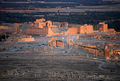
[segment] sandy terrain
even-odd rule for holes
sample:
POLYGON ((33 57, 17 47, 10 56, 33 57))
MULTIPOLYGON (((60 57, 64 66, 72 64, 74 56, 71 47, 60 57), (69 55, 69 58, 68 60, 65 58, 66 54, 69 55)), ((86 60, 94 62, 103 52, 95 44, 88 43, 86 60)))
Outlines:
MULTIPOLYGON (((12 49, 13 48, 15 44, 16 48, 20 47, 20 49, 16 50, 12 50, 10 49, 7 51, 0 52, 0 81, 119 81, 120 79, 120 67, 119 63, 111 62, 107 63, 103 57, 95 59, 92 58, 94 58, 92 54, 89 53, 89 57, 90 58, 86 57, 86 51, 81 49, 76 49, 73 47, 69 49, 61 48, 60 47, 53 49, 49 49, 49 47, 44 45, 39 42, 34 42, 30 43, 21 43, 11 44, 12 49), (25 46, 23 47, 20 46, 25 46)), ((10 46, 10 43, 7 43, 3 45, 6 46, 10 46)))

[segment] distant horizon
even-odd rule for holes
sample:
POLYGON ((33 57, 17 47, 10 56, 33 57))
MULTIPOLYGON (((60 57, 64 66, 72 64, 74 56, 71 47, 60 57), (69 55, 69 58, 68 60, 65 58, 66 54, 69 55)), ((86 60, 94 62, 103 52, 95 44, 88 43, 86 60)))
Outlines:
POLYGON ((10 3, 23 2, 31 3, 32 2, 42 2, 40 1, 45 2, 67 2, 65 3, 70 2, 74 2, 78 4, 87 5, 109 5, 116 4, 120 4, 120 0, 0 0, 0 3, 10 3))

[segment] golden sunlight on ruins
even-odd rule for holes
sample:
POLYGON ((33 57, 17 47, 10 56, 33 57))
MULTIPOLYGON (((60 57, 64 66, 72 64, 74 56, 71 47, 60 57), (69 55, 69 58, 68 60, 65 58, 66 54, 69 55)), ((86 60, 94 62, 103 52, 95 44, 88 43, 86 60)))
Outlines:
POLYGON ((3 23, 0 27, 0 47, 1 63, 6 68, 1 70, 1 72, 0 77, 4 78, 9 77, 17 77, 16 81, 20 76, 20 80, 24 81, 27 78, 32 81, 32 80, 37 78, 37 80, 36 81, 40 79, 42 76, 42 81, 47 78, 48 80, 52 81, 56 81, 60 79, 61 77, 61 81, 68 81, 70 77, 70 79, 73 79, 69 81, 83 81, 81 80, 87 81, 85 80, 94 81, 100 81, 104 80, 106 81, 113 80, 114 77, 116 81, 116 76, 118 79, 117 73, 119 76, 120 54, 120 32, 118 32, 111 28, 108 28, 108 24, 104 22, 99 22, 96 26, 88 24, 81 25, 77 24, 70 24, 67 22, 53 22, 49 20, 46 20, 42 18, 43 19, 37 19, 33 22, 15 23, 3 23), (114 72, 115 76, 111 77, 114 72), (25 77, 22 80, 21 77, 25 77), (6 67, 6 66, 10 66, 11 67, 6 67), (77 74, 75 73, 78 72, 77 74))
MULTIPOLYGON (((15 40, 19 42, 33 42, 37 40, 34 37, 34 35, 39 35, 41 37, 47 37, 49 38, 48 42, 48 46, 52 49, 56 47, 63 47, 68 48, 73 45, 77 45, 82 47, 80 48, 83 48, 88 51, 95 54, 96 57, 100 52, 102 56, 104 54, 106 59, 110 59, 111 55, 112 56, 117 60, 118 60, 119 54, 119 49, 118 49, 115 47, 116 45, 109 43, 107 45, 104 43, 99 45, 99 47, 96 44, 92 45, 92 42, 85 42, 87 43, 81 42, 81 39, 85 39, 104 40, 115 40, 120 38, 116 36, 120 34, 120 33, 115 31, 113 28, 108 28, 108 24, 107 24, 104 22, 99 22, 95 28, 93 25, 83 24, 85 25, 72 24, 67 23, 69 22, 53 22, 49 20, 45 21, 47 20, 43 18, 41 19, 36 19, 36 21, 28 23, 23 23, 22 25, 17 23, 14 24, 14 27, 4 26, 0 26, 0 30, 2 30, 1 34, 2 36, 2 33, 8 33, 8 32, 13 34, 14 35, 10 35, 7 39, 7 37, 4 38, 8 41, 15 41, 15 40), (101 46, 104 48, 100 48, 101 46)), ((5 34, 6 37, 7 34, 5 34)), ((89 55, 86 56, 89 57, 89 55)), ((94 41, 93 43, 95 43, 94 41)))
POLYGON ((83 34, 87 34, 99 32, 108 32, 113 33, 117 32, 115 30, 111 28, 112 29, 108 29, 108 25, 106 23, 102 22, 100 22, 97 26, 97 30, 94 30, 93 25, 89 25, 85 24, 83 25, 79 25, 75 26, 77 25, 72 25, 72 27, 69 27, 68 23, 67 22, 59 23, 60 22, 45 21, 45 19, 41 18, 43 19, 36 19, 36 21, 35 21, 33 26, 35 27, 28 28, 26 32, 26 33, 31 34, 38 34, 42 36, 48 36, 63 35, 68 35, 83 34), (58 31, 61 29, 63 29, 63 31, 58 31))

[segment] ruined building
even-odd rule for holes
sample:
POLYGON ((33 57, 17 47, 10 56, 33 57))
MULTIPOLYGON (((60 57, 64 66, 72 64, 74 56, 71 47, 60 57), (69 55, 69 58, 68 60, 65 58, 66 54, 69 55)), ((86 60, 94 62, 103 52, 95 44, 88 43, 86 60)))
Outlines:
POLYGON ((100 22, 97 26, 98 31, 101 32, 108 32, 108 24, 105 24, 105 22, 100 22))
POLYGON ((105 22, 101 22, 97 25, 96 30, 93 29, 93 25, 86 25, 88 24, 80 25, 76 25, 72 24, 71 26, 66 22, 58 22, 46 21, 46 20, 42 18, 43 19, 36 19, 36 21, 34 23, 32 27, 27 28, 26 33, 27 34, 33 35, 48 36, 62 35, 66 35, 70 34, 68 35, 83 34, 95 33, 100 32, 112 32, 112 33, 116 31, 113 29, 108 29, 108 24, 105 24, 105 22))
POLYGON ((15 34, 19 32, 19 25, 20 24, 16 23, 11 26, 0 26, 0 33, 11 33, 15 34))
POLYGON ((84 24, 86 25, 80 26, 80 34, 83 34, 94 33, 93 26, 94 25, 90 25, 84 24))
POLYGON ((27 28, 26 33, 26 34, 35 35, 46 36, 48 33, 48 28, 52 26, 52 22, 50 21, 46 21, 46 20, 42 18, 43 19, 36 19, 36 21, 34 23, 33 27, 31 27, 27 28))

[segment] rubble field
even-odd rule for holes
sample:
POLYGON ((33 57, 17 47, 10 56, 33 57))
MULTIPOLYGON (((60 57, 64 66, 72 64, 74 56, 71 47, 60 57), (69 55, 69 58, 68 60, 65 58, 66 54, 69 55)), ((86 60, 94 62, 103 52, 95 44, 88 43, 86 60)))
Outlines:
POLYGON ((92 53, 89 53, 81 48, 77 49, 74 46, 68 49, 69 48, 56 47, 58 48, 51 49, 46 45, 48 44, 43 44, 39 42, 32 42, 30 43, 14 43, 14 45, 9 43, 4 43, 4 47, 6 47, 7 48, 0 52, 0 81, 119 81, 120 79, 120 65, 118 61, 118 63, 112 62, 106 62, 105 58, 103 57, 102 56, 96 59, 94 59, 94 57, 92 53), (89 55, 89 57, 85 55, 87 54, 87 52, 89 55), (7 49, 8 46, 9 49, 7 49), (8 51, 3 51, 6 50, 8 51), (14 47, 14 51, 13 49, 14 47))

